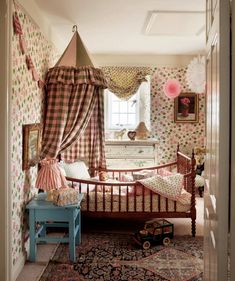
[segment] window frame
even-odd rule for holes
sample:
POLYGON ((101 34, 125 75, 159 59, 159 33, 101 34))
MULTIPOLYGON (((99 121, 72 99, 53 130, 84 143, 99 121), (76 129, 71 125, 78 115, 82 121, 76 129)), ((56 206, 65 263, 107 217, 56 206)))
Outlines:
MULTIPOLYGON (((139 88, 137 91, 135 95, 136 95, 136 111, 135 115, 136 123, 137 124, 128 126, 124 124, 124 125, 111 126, 111 117, 112 111, 110 110, 112 101, 112 96, 109 94, 111 93, 114 95, 110 90, 106 89, 104 93, 105 97, 105 128, 110 131, 120 130, 121 129, 125 128, 129 130, 135 129, 139 122, 140 116, 140 99, 139 88)), ((120 103, 124 101, 120 99, 120 103)), ((120 114, 120 111, 117 113, 120 114)), ((129 100, 125 101, 128 102, 129 100)), ((128 110, 127 113, 125 114, 128 114, 128 110)))

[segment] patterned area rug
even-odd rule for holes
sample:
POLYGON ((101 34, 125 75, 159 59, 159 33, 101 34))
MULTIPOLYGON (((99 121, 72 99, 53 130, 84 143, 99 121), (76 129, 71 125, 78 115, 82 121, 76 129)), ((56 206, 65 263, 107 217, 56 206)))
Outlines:
POLYGON ((203 280, 203 238, 199 237, 193 238, 189 236, 184 236, 174 237, 169 247, 161 245, 154 245, 148 250, 144 250, 134 243, 131 234, 122 234, 86 233, 82 235, 82 244, 76 247, 77 263, 69 262, 68 244, 61 244, 57 249, 53 257, 48 264, 39 281, 73 281, 94 280, 98 281, 105 280, 139 281, 143 280, 148 281, 154 280, 161 281, 165 280, 174 281, 195 281, 203 280))

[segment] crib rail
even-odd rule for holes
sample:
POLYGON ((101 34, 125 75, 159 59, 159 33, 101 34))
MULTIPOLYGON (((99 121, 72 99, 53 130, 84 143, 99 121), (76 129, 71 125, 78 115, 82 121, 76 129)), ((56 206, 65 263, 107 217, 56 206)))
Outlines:
POLYGON ((177 209, 177 202, 161 196, 147 189, 142 185, 136 181, 128 182, 121 181, 123 175, 132 175, 136 172, 143 170, 143 168, 129 169, 109 169, 105 170, 109 176, 109 181, 101 181, 97 179, 78 179, 66 177, 71 184, 71 186, 79 190, 80 193, 85 193, 85 199, 83 203, 85 206, 85 213, 96 216, 120 217, 118 216, 121 215, 121 217, 129 216, 138 218, 143 216, 152 217, 187 217, 192 218, 192 234, 195 235, 195 221, 196 217, 195 200, 195 170, 194 157, 190 158, 177 151, 177 161, 162 165, 144 168, 144 170, 153 170, 158 172, 162 169, 166 169, 172 171, 175 167, 175 171, 183 174, 183 184, 185 190, 191 193, 191 210, 183 211, 177 209))

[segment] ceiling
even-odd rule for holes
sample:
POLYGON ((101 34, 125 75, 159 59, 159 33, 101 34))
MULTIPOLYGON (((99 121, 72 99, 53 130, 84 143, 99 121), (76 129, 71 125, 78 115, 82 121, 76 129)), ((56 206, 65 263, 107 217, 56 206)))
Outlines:
POLYGON ((203 53, 205 45, 205 0, 65 0, 34 0, 36 4, 48 22, 51 33, 56 33, 60 40, 56 43, 59 50, 63 51, 69 42, 72 36, 72 26, 76 24, 80 35, 86 47, 91 54, 143 54, 147 55, 176 54, 194 54, 203 53))

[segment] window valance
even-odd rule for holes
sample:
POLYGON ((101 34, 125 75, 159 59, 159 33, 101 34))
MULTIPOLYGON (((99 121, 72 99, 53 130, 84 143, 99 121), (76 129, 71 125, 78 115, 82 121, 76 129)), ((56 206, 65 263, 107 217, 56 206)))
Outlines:
POLYGON ((151 68, 147 67, 127 67, 123 66, 119 67, 111 67, 107 66, 109 67, 103 67, 102 69, 108 85, 108 89, 121 99, 126 100, 127 100, 136 93, 140 85, 143 81, 147 81, 145 77, 151 73, 151 68))

